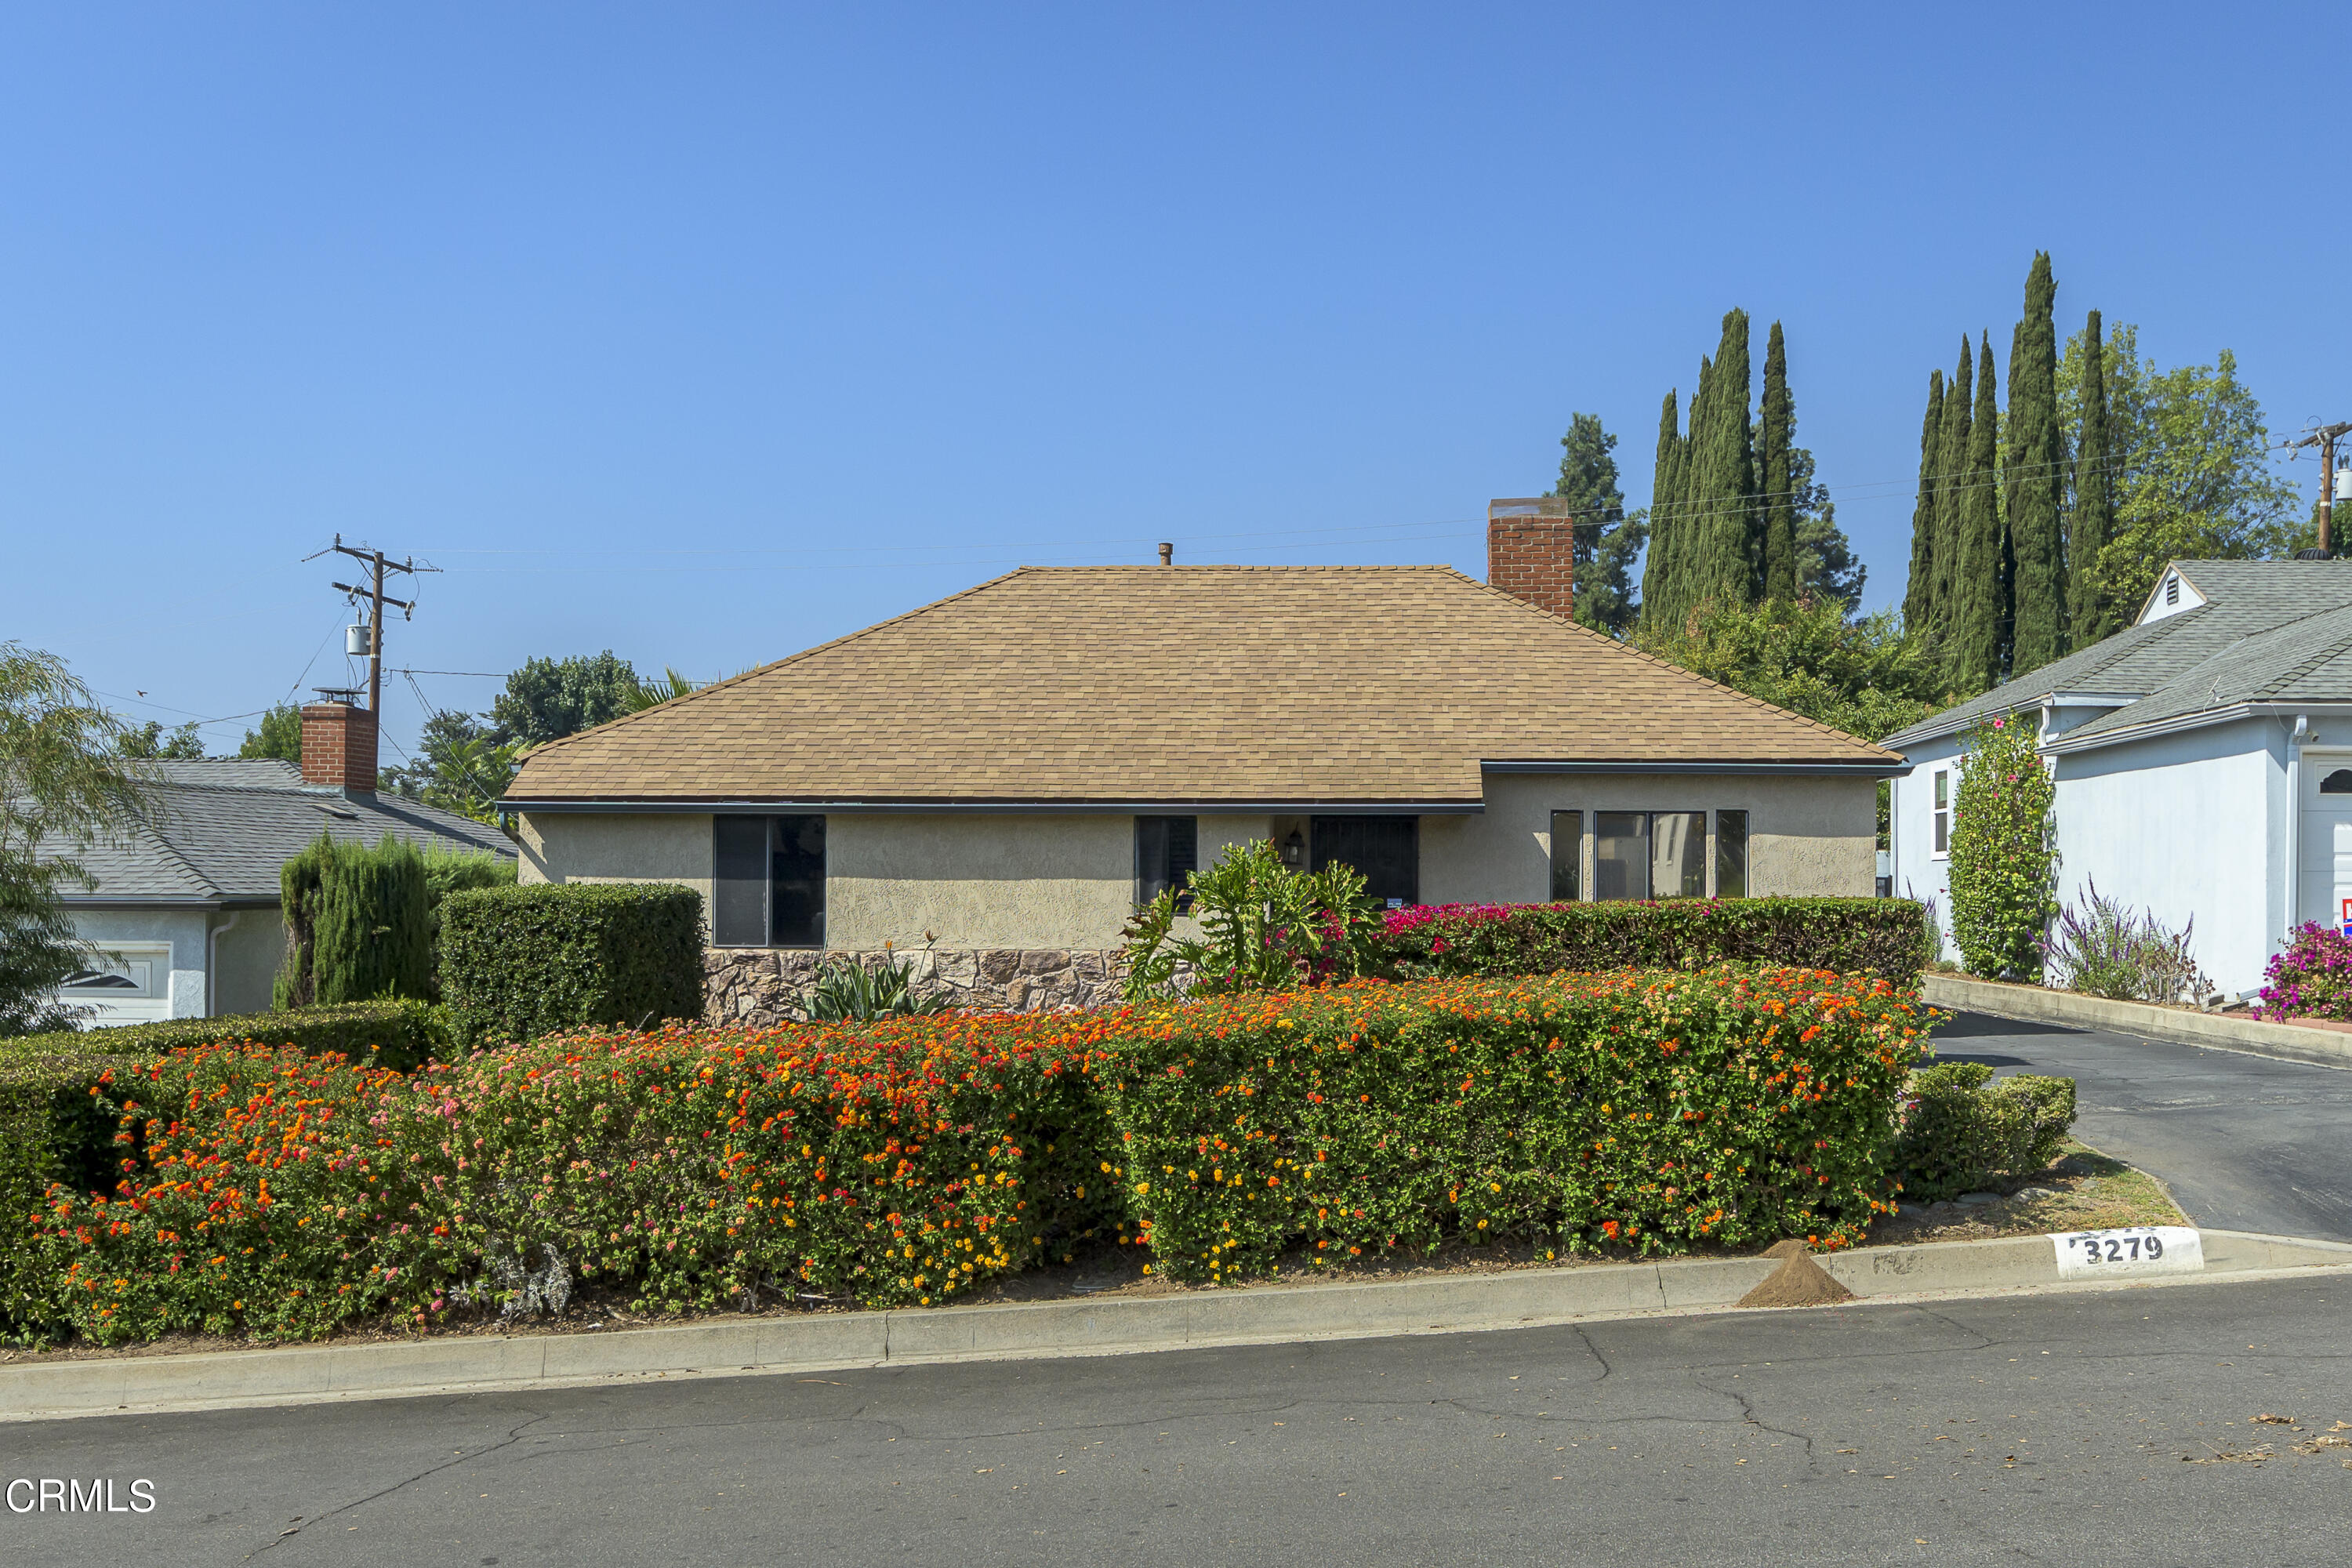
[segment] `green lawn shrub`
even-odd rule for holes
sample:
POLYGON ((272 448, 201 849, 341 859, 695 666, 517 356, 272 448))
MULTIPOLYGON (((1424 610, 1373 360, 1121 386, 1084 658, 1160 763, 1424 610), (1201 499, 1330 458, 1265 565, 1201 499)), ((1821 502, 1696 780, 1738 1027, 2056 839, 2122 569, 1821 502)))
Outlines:
POLYGON ((1332 988, 1151 1011, 1096 1071, 1121 1141, 1121 1171, 1158 1267, 1179 1279, 1217 1279, 1267 1271, 1285 1250, 1305 1245, 1325 1258, 1426 1252, 1453 1237, 1549 1240, 1561 1249, 1626 1246, 1645 1252, 1805 1236, 1830 1247, 1853 1243, 1896 1195, 1887 1157, 1897 1097, 1922 1040, 1924 1009, 1882 979, 1791 970, 1744 972, 1725 968, 1691 974, 1652 973, 1332 988))
POLYGON ((548 1035, 616 1026, 641 1030, 671 1020, 696 1020, 703 1009, 703 918, 701 896, 694 889, 673 884, 541 884, 453 891, 440 905, 439 983, 457 1038, 467 1047, 527 1040, 548 1035))
POLYGON ((58 1037, 44 1036, 11 1040, 0 1058, 0 1342, 39 1342, 68 1327, 57 1250, 44 1242, 40 1214, 51 1190, 78 1194, 110 1191, 117 1175, 113 1142, 117 1129, 113 1108, 103 1097, 103 1080, 126 1060, 121 1057, 39 1046, 58 1037))
POLYGON ((451 1053, 451 1039, 445 1010, 421 1001, 399 999, 311 1006, 284 1012, 184 1018, 0 1040, 0 1062, 28 1055, 152 1056, 173 1050, 233 1042, 254 1042, 289 1047, 310 1056, 334 1052, 404 1072, 451 1053))
POLYGON ((274 985, 273 1003, 279 1009, 396 997, 431 999, 434 979, 425 859, 412 843, 388 835, 373 846, 322 835, 281 868, 282 907, 289 937, 286 959, 274 985))
POLYGON ((1559 973, 1596 973, 1622 968, 1696 969, 1729 962, 1874 974, 1910 985, 1933 956, 1932 939, 1925 906, 1909 900, 1819 898, 1752 899, 1417 907, 1389 912, 1382 952, 1385 966, 1407 976, 1499 976, 1559 973))
POLYGON ((1984 978, 2040 981, 2043 968, 2042 942, 2061 909, 2054 893, 2058 862, 2054 813, 2054 781, 2038 753, 2039 726, 2031 713, 1996 717, 1969 731, 1958 759, 1948 867, 1952 932, 1969 973, 1984 978))
POLYGON ((2076 1115, 2076 1090, 2073 1079, 2020 1074, 1994 1080, 1992 1068, 1982 1063, 1953 1062, 1931 1066, 1914 1075, 1895 1156, 1908 1200, 1927 1203, 1995 1187, 2003 1177, 2024 1178, 2042 1170, 2055 1159, 2076 1115))

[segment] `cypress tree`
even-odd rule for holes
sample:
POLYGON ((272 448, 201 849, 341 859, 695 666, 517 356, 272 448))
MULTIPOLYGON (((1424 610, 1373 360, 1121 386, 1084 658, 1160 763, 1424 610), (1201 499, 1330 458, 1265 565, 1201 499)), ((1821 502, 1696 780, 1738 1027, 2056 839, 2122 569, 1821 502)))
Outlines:
POLYGON ((1970 394, 1974 380, 1974 345, 1964 336, 1958 367, 1947 388, 1943 405, 1943 425, 1937 446, 1939 466, 1934 565, 1936 589, 1932 602, 1932 629, 1943 644, 1948 663, 1959 595, 1971 430, 1970 394))
POLYGON ((1761 405, 1759 455, 1762 536, 1762 590, 1764 598, 1785 603, 1794 600, 1797 591, 1795 515, 1790 453, 1793 438, 1793 405, 1788 384, 1782 324, 1776 320, 1769 331, 1761 405))
POLYGON ((1701 389, 1704 417, 1694 415, 1692 437, 1692 468, 1688 487, 1694 524, 1683 569, 1685 603, 1689 606, 1706 602, 1738 605, 1753 597, 1756 563, 1750 542, 1755 490, 1748 400, 1750 381, 1749 323, 1745 310, 1735 309, 1725 315, 1719 349, 1701 389))
POLYGON ((434 978, 427 869, 415 845, 388 836, 373 847, 322 835, 281 869, 289 939, 288 959, 273 990, 278 1008, 373 999, 387 995, 429 997, 434 978))
POLYGON ((1935 546, 1938 510, 1938 442, 1943 416, 1944 388, 1941 370, 1931 371, 1927 403, 1923 421, 1918 486, 1915 507, 1911 559, 1904 607, 1906 630, 1917 631, 1934 625, 1935 616, 1935 546))
POLYGON ((2069 652, 2069 609, 2061 523, 2066 485, 2064 441, 2057 409, 2057 346, 2053 315, 2055 287, 2049 253, 2037 251, 2026 282, 2024 313, 2015 331, 2010 370, 2009 415, 2003 468, 2007 535, 2012 553, 2014 616, 2010 669, 2022 675, 2069 652))
POLYGON ((2107 395, 2104 373, 2101 314, 2094 309, 2087 316, 2080 395, 2082 425, 2074 470, 2074 500, 2067 542, 2071 618, 2076 647, 2089 646, 2117 630, 2114 607, 2103 593, 2099 557, 2114 533, 2115 508, 2110 462, 2107 395))
POLYGON ((1997 490, 1998 386, 1987 334, 1979 361, 1976 400, 1969 426, 1967 469, 1960 492, 1962 530, 1950 627, 1950 677, 1958 687, 1973 693, 2000 683, 2009 608, 2003 595, 2005 548, 1997 490))
POLYGON ((1685 455, 1680 423, 1677 391, 1670 390, 1662 405, 1650 514, 1650 542, 1643 572, 1642 611, 1643 624, 1655 628, 1670 622, 1674 554, 1681 540, 1683 521, 1679 502, 1685 455))

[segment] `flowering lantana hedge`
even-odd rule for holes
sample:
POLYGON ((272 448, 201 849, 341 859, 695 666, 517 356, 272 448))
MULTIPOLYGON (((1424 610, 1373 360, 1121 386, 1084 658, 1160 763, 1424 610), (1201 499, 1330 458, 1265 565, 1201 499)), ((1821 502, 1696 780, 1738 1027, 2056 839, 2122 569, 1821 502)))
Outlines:
POLYGON ((126 1342, 180 1330, 299 1340, 366 1319, 432 1323, 552 1270, 656 1310, 718 1309, 793 1293, 873 1305, 938 1303, 1098 1238, 1145 1244, 1164 1273, 1209 1280, 1262 1268, 1294 1245, 1325 1258, 1424 1249, 1455 1234, 1649 1249, 1805 1235, 1848 1243, 1895 1194, 1886 1163, 1899 1085, 1918 1047, 1925 1012, 1885 982, 1816 972, 1721 972, 1336 987, 1087 1015, 958 1015, 874 1024, 580 1036, 402 1074, 263 1046, 215 1047, 109 1066, 83 1095, 117 1116, 121 1187, 102 1199, 61 1181, 4 1241, 21 1264, 10 1331, 126 1342))
POLYGON ((1695 974, 1639 973, 1396 986, 1368 984, 1227 1001, 1154 1015, 1095 1075, 1111 1103, 1139 1227, 1164 1271, 1182 1279, 1264 1271, 1285 1248, 1305 1245, 1324 1259, 1429 1249, 1452 1235, 1551 1239, 1557 1247, 1630 1246, 1642 1251, 1806 1236, 1830 1245, 1852 1244, 1896 1194, 1887 1158, 1898 1095, 1925 1036, 1925 1009, 1885 981, 1819 972, 1717 970, 1695 974))
POLYGON ((1727 963, 1759 963, 1876 974, 1909 984, 1934 955, 1923 905, 1906 899, 1776 898, 1417 907, 1389 911, 1379 953, 1385 967, 1408 975, 1498 976, 1563 972, 1593 973, 1628 967, 1690 969, 1727 963))

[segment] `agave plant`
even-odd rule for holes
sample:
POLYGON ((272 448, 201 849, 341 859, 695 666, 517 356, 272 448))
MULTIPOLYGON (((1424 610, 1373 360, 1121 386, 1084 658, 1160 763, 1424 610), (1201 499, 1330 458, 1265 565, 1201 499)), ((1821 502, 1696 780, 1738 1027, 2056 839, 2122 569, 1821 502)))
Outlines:
POLYGON ((951 1004, 944 994, 918 998, 913 993, 911 970, 890 960, 870 967, 849 959, 828 960, 820 968, 807 998, 807 1009, 812 1021, 869 1021, 890 1016, 927 1016, 948 1011, 951 1004))

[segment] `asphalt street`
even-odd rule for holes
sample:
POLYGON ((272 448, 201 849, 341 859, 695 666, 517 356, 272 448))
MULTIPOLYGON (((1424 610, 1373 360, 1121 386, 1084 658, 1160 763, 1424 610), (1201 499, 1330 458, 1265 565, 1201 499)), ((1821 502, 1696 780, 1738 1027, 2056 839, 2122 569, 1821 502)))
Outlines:
POLYGON ((0 1426, 7 1477, 153 1485, 152 1513, 0 1513, 0 1558, 47 1564, 339 1564, 948 1563, 1356 1564, 2220 1563, 2331 1561, 2352 1528, 2352 1447, 2292 1450, 2352 1416, 2352 1366, 2343 1330, 2352 1277, 1611 1322, 1516 1331, 1024 1363, 981 1363, 0 1426))
POLYGON ((2000 1073, 2043 1072, 2075 1079, 2078 1101, 2077 1137, 2093 1147, 2158 1176, 2190 1217, 2202 1226, 2352 1242, 2352 1071, 2100 1032, 1963 1014, 1935 1036, 1939 1058, 1989 1062, 2000 1073))

